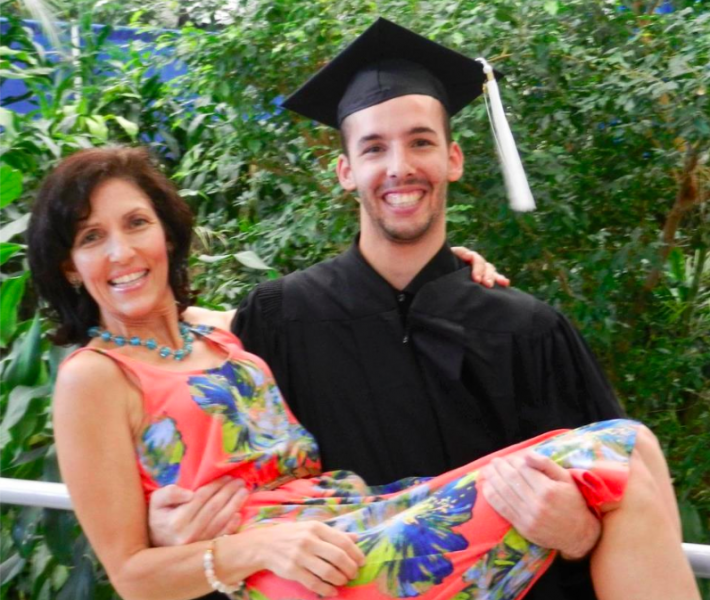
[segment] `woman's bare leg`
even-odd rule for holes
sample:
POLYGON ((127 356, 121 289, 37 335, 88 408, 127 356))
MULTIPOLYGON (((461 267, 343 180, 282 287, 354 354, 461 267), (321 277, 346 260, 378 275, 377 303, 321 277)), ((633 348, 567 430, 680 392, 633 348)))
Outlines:
POLYGON ((591 558, 591 567, 595 590, 600 600, 701 600, 689 563, 682 552, 680 525, 676 501, 666 464, 655 437, 647 428, 641 426, 630 464, 630 471, 626 491, 620 503, 605 508, 601 539, 591 558))

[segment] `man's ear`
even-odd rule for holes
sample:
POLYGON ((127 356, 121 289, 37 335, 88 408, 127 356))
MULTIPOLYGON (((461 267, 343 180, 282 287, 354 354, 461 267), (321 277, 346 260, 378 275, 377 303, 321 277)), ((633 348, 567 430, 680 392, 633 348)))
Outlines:
POLYGON ((452 142, 449 147, 449 164, 448 181, 453 182, 458 180, 462 177, 464 169, 464 158, 462 150, 457 142, 452 142))
POLYGON ((336 172, 340 183, 343 188, 348 191, 354 191, 356 188, 355 182, 353 178, 352 168, 348 157, 344 154, 340 154, 336 167, 336 172))

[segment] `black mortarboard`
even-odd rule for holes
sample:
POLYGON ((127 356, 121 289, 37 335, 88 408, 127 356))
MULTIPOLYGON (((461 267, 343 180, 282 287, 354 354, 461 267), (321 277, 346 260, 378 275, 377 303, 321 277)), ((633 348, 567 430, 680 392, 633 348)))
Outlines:
POLYGON ((288 109, 337 129, 345 117, 360 110, 403 95, 416 94, 430 95, 440 100, 451 117, 481 94, 486 79, 480 63, 382 18, 381 17, 334 59, 284 102, 284 106, 288 109))

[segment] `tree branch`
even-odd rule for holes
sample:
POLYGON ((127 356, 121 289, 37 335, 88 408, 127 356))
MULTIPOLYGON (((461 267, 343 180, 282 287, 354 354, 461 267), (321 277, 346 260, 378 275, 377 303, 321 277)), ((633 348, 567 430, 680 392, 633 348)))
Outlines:
POLYGON ((674 204, 668 214, 662 230, 662 237, 663 245, 660 252, 660 262, 649 274, 644 285, 644 291, 648 292, 654 289, 660 279, 662 269, 670 252, 675 246, 675 237, 684 215, 695 206, 700 204, 707 199, 705 194, 699 194, 697 179, 697 172, 699 153, 697 146, 689 145, 686 151, 684 166, 679 178, 679 187, 674 204))
POLYGON ((654 14, 655 10, 659 7, 662 2, 662 0, 654 0, 646 12, 646 14, 650 15, 654 14))

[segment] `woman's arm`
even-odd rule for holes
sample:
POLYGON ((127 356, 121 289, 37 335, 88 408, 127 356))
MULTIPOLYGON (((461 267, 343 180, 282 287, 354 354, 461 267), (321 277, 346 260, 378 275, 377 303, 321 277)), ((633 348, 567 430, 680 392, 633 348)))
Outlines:
MULTIPOLYGON (((92 353, 84 353, 75 357, 61 369, 55 390, 54 423, 61 473, 71 493, 76 513, 83 528, 119 595, 126 600, 152 599, 179 600, 198 597, 211 591, 204 574, 203 555, 211 543, 203 542, 164 548, 150 548, 146 522, 147 511, 136 462, 133 431, 137 431, 142 413, 140 394, 115 363, 108 358, 92 353)), ((258 570, 269 569, 286 578, 297 580, 317 593, 328 594, 334 591, 333 586, 323 582, 322 578, 334 585, 341 585, 356 575, 362 556, 350 536, 321 524, 293 523, 233 535, 220 539, 216 560, 217 575, 224 583, 235 584, 258 570)))
POLYGON ((496 284, 505 287, 510 286, 510 280, 503 275, 498 273, 495 266, 478 253, 463 247, 452 247, 451 250, 461 260, 471 265, 472 272, 471 275, 473 280, 487 287, 492 287, 496 284))
POLYGON ((226 331, 230 331, 232 321, 236 313, 236 309, 225 311, 217 311, 195 306, 190 306, 182 313, 182 319, 192 324, 199 324, 217 327, 226 331))

